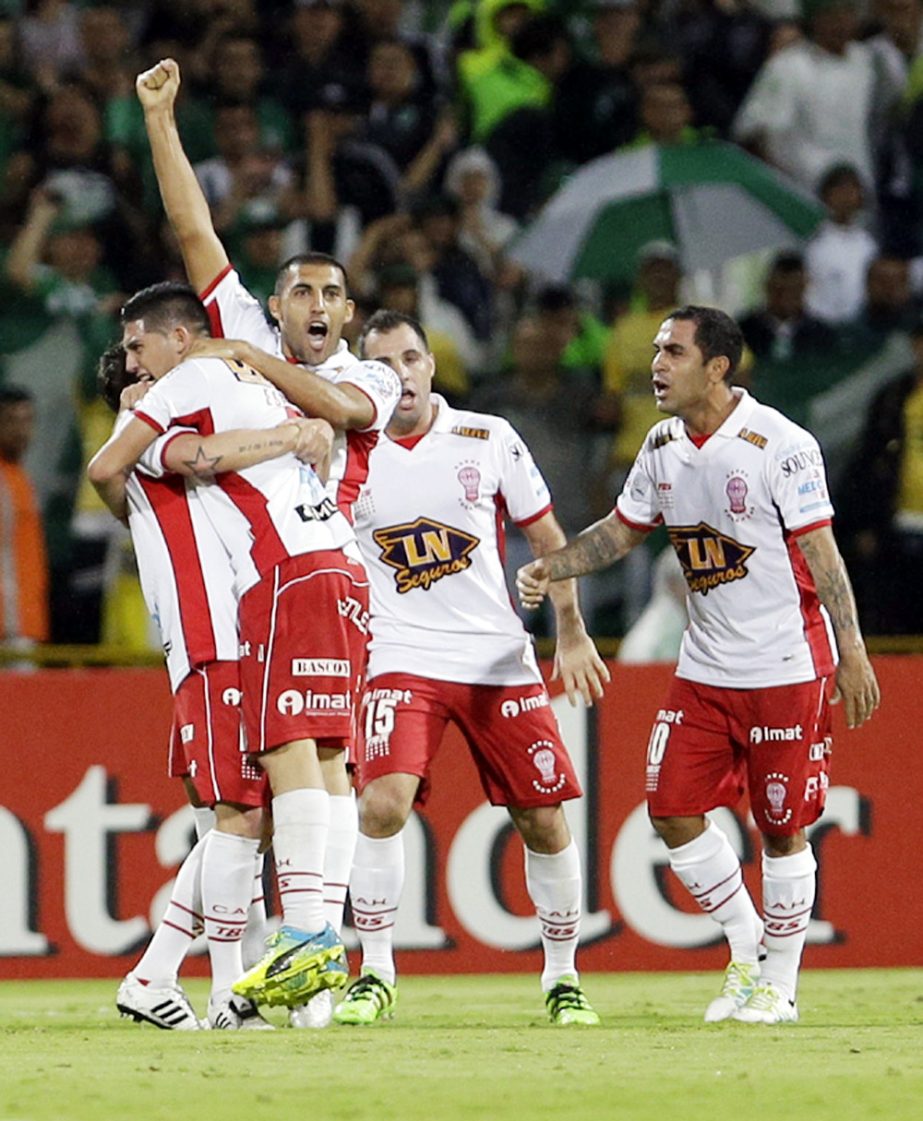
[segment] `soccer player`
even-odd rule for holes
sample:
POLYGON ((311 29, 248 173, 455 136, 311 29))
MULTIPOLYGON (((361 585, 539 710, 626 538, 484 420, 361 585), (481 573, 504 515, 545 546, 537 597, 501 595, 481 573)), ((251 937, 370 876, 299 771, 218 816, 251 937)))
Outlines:
MULTIPOLYGON (((262 960, 233 985, 235 993, 262 1003, 292 1005, 346 981, 345 950, 323 911, 323 869, 330 806, 318 758, 318 743, 340 751, 351 736, 357 668, 363 665, 368 616, 367 579, 362 565, 342 550, 356 551, 351 526, 327 496, 316 473, 289 455, 235 472, 224 472, 196 492, 229 555, 239 604, 242 708, 247 753, 266 772, 272 792, 273 847, 284 921, 262 960)), ((139 292, 122 308, 123 346, 156 381, 121 432, 114 435, 89 465, 91 479, 104 488, 135 463, 157 436, 175 427, 192 428, 202 435, 231 431, 245 424, 271 429, 291 416, 291 405, 278 390, 249 367, 212 358, 188 359, 192 339, 208 335, 208 315, 191 289, 166 283, 139 292)))
MULTIPOLYGON (((165 1028, 194 1031, 201 1025, 176 977, 193 938, 205 927, 213 981, 206 1021, 211 1028, 267 1027, 252 1003, 231 995, 231 985, 242 973, 241 941, 254 883, 261 881, 262 857, 258 852, 266 778, 240 751, 237 603, 233 593, 233 574, 225 550, 201 508, 193 482, 212 479, 216 470, 235 470, 297 449, 305 434, 318 438, 311 451, 318 460, 329 453, 333 430, 324 422, 292 418, 277 429, 202 435, 177 429, 151 445, 132 474, 118 476, 103 493, 117 517, 128 518, 145 600, 161 634, 175 704, 168 772, 182 778, 196 815, 198 841, 178 872, 167 911, 139 962, 121 982, 116 1002, 121 1014, 165 1028)), ((101 393, 118 415, 116 431, 122 430, 152 380, 133 358, 131 370, 120 343, 110 348, 100 360, 101 393)))
MULTIPOLYGON (((505 805, 525 845, 526 884, 538 916, 545 961, 541 981, 550 1018, 558 1024, 597 1024, 598 1018, 581 989, 575 962, 581 907, 581 866, 561 803, 582 793, 552 712, 530 638, 510 603, 502 563, 502 514, 508 511, 539 555, 565 543, 546 486, 528 450, 508 423, 495 416, 453 409, 430 390, 435 366, 422 326, 407 315, 385 310, 371 316, 361 335, 360 355, 386 363, 401 377, 402 397, 382 439, 371 453, 368 476, 354 508, 357 535, 373 588, 370 662, 361 711, 364 733, 358 769, 360 833, 350 886, 352 913, 362 947, 362 973, 333 1015, 340 1024, 367 1024, 392 1017, 397 995, 391 933, 404 879, 402 829, 415 803, 425 803, 431 763, 450 719, 463 731, 490 802, 505 805)), ((558 584, 552 597, 558 629, 555 669, 573 702, 579 694, 590 705, 609 676, 585 630, 573 581, 558 584)))
POLYGON ((842 699, 849 728, 863 724, 880 704, 879 688, 860 633, 851 585, 835 541, 822 454, 813 436, 732 384, 742 351, 742 334, 733 319, 715 308, 686 306, 665 318, 653 342, 652 385, 657 407, 669 417, 651 428, 612 512, 565 546, 521 568, 517 580, 523 605, 534 608, 558 581, 599 570, 626 555, 656 525, 665 523, 687 579, 689 617, 673 685, 655 718, 647 749, 646 788, 652 825, 668 847, 671 867, 705 913, 719 923, 731 949, 721 994, 707 1007, 705 1021, 795 1022, 798 973, 816 889, 816 864, 804 830, 824 811, 831 743, 830 700, 842 699), (740 863, 726 835, 705 815, 716 806, 735 805, 746 787, 762 844, 762 919, 743 883, 740 863))
MULTIPOLYGON (((182 251, 189 281, 207 304, 214 334, 240 340, 236 350, 209 351, 251 362, 247 342, 280 358, 262 372, 307 415, 327 418, 337 431, 328 484, 328 495, 347 516, 365 474, 369 452, 387 421, 400 393, 400 385, 390 373, 359 364, 341 337, 343 326, 351 320, 355 306, 348 296, 345 268, 333 258, 318 252, 292 258, 281 267, 268 309, 277 327, 270 326, 260 304, 241 283, 214 228, 208 204, 182 146, 173 110, 180 83, 180 67, 168 58, 140 75, 136 82, 164 206, 182 251), (319 377, 305 378, 305 368, 319 377)), ((346 752, 321 748, 320 760, 331 801, 331 824, 325 872, 326 917, 339 931, 358 826, 355 804, 346 768, 346 752)), ((325 1026, 333 1007, 323 992, 303 1018, 304 1026, 325 1026)))

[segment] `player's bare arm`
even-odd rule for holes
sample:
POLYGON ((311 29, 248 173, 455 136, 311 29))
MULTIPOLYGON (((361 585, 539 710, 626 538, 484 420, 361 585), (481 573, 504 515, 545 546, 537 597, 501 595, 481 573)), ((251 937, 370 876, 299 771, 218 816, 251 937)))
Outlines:
POLYGON ((136 90, 144 111, 145 125, 151 147, 154 167, 165 210, 180 245, 189 281, 200 293, 230 264, 226 252, 215 231, 207 202, 180 140, 174 113, 175 100, 180 87, 180 69, 174 59, 165 59, 136 77, 136 90))
POLYGON ((610 514, 583 531, 565 547, 540 558, 521 568, 517 574, 517 586, 522 606, 532 609, 539 606, 548 592, 551 583, 601 570, 622 558, 645 538, 642 532, 632 529, 619 519, 614 509, 610 514))
POLYGON ((203 436, 190 432, 178 436, 168 444, 163 454, 163 465, 173 473, 203 481, 211 481, 222 472, 239 471, 288 453, 295 453, 303 462, 316 463, 327 460, 332 442, 332 430, 326 422, 293 418, 272 429, 239 429, 203 436))
POLYGON ((127 506, 125 492, 125 479, 140 457, 157 436, 155 430, 141 420, 133 419, 118 433, 113 434, 92 458, 87 469, 88 478, 104 502, 114 515, 122 521, 127 515, 127 506))
MULTIPOLYGON (((561 679, 570 704, 575 705, 579 695, 588 707, 603 694, 604 686, 610 679, 610 675, 586 629, 578 600, 576 579, 558 581, 548 589, 555 615, 556 643, 552 680, 561 679)), ((522 529, 534 556, 540 558, 566 545, 566 537, 553 513, 549 512, 522 529)))
POLYGON ((797 542, 813 577, 818 597, 830 616, 837 642, 840 660, 837 670, 837 700, 843 700, 847 724, 851 728, 858 727, 871 717, 880 704, 880 690, 862 638, 854 596, 846 569, 830 526, 824 526, 798 537, 797 542))
POLYGON ((293 404, 312 417, 324 419, 336 429, 344 430, 369 427, 375 421, 375 410, 370 398, 357 387, 347 382, 333 383, 304 367, 290 363, 242 340, 199 338, 194 341, 188 357, 215 357, 233 361, 240 361, 256 370, 274 384, 293 404))

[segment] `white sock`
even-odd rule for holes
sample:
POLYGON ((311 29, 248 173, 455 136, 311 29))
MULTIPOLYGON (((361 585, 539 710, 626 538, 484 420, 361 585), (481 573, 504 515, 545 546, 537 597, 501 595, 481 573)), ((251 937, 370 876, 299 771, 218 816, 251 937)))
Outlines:
POLYGON ((198 841, 179 868, 165 915, 157 927, 143 955, 132 971, 138 979, 149 982, 175 982, 180 967, 194 938, 201 934, 203 929, 200 875, 206 837, 198 841))
POLYGON ((350 897, 353 921, 362 949, 362 973, 370 968, 383 979, 394 985, 396 975, 393 954, 393 929, 404 881, 404 845, 401 831, 389 838, 370 838, 359 832, 350 882, 350 897))
POLYGON ((215 824, 215 813, 212 807, 192 807, 193 811, 195 828, 197 839, 201 840, 215 824))
POLYGON ((816 892, 816 863, 810 844, 806 849, 792 855, 781 857, 770 857, 764 853, 762 864, 766 958, 761 968, 761 980, 773 983, 788 999, 795 1000, 799 969, 816 892))
POLYGON ((259 960, 265 949, 265 944, 267 920, 263 877, 264 867, 264 853, 257 852, 254 862, 254 870, 251 900, 247 915, 247 920, 241 946, 244 968, 248 969, 259 960))
POLYGON ((323 873, 330 812, 327 790, 302 788, 273 797, 272 806, 274 824, 273 849, 283 924, 312 934, 321 931, 325 925, 323 906, 323 873))
POLYGON ((358 812, 355 797, 351 792, 349 795, 330 795, 330 823, 325 854, 324 873, 324 912, 326 919, 338 933, 342 932, 344 908, 358 835, 358 812))
POLYGON ((219 999, 228 996, 232 983, 243 974, 241 944, 252 893, 253 863, 259 844, 259 840, 216 830, 211 831, 206 840, 201 872, 202 882, 203 911, 212 975, 212 995, 219 999))
POLYGON ((762 933, 762 924, 744 882, 740 862, 727 837, 713 822, 709 821, 705 831, 692 841, 668 851, 672 869, 705 913, 720 925, 729 944, 731 961, 755 965, 758 961, 758 947, 762 933))
POLYGON ((575 962, 581 914, 582 878, 580 856, 575 842, 571 840, 563 850, 554 854, 541 854, 525 848, 525 875, 527 889, 540 923, 541 939, 544 952, 544 966, 541 978, 542 992, 549 992, 563 976, 578 978, 575 962))

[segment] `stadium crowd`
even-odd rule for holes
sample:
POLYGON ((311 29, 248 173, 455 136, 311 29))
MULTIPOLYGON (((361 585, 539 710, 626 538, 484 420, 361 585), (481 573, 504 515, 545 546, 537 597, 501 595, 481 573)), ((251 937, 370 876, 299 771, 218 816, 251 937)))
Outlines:
MULTIPOLYGON (((376 307, 389 307, 423 322, 436 360, 436 388, 452 403, 503 415, 522 433, 548 481, 567 535, 607 513, 656 411, 650 391, 651 341, 665 312, 683 302, 717 303, 741 320, 749 351, 743 375, 759 399, 815 431, 826 456, 842 546, 854 579, 864 628, 871 634, 923 632, 910 588, 923 534, 923 0, 262 0, 2 1, 0 16, 0 644, 111 642, 133 650, 157 647, 135 582, 130 544, 85 481, 84 464, 110 433, 111 417, 94 384, 98 356, 120 333, 117 310, 138 287, 186 276, 157 188, 134 77, 163 57, 178 59, 183 75, 177 121, 218 232, 246 286, 266 301, 282 260, 305 250, 327 251, 346 263, 357 311, 345 334, 353 342, 376 307), (580 166, 620 150, 705 148, 731 142, 783 172, 826 211, 814 232, 712 268, 699 267, 676 238, 651 237, 610 281, 549 283, 516 262, 515 243, 546 201, 580 166)), ((658 540, 655 534, 636 562, 583 587, 592 632, 621 634, 645 607, 658 540)), ((513 540, 511 568, 524 558, 513 540)))

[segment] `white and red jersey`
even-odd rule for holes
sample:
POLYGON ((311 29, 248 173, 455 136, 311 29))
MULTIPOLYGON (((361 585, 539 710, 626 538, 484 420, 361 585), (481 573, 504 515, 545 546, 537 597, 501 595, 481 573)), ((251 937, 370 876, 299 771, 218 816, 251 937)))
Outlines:
MULTIPOLYGON (((151 444, 128 479, 126 487, 129 524, 145 603, 160 632, 171 688, 174 693, 193 668, 216 661, 229 662, 238 660, 237 601, 233 591, 233 572, 228 555, 202 505, 195 488, 187 485, 184 477, 165 473, 161 461, 164 448, 177 433, 170 433, 151 444)), ((134 416, 126 410, 117 421, 117 431, 134 416)))
POLYGON ((699 447, 689 438, 682 420, 676 417, 655 424, 643 444, 615 507, 619 517, 633 528, 646 529, 665 523, 688 582, 689 625, 684 635, 676 675, 700 683, 737 688, 751 688, 799 683, 830 675, 837 660, 831 626, 796 540, 800 534, 830 523, 834 512, 828 494, 822 454, 814 437, 775 410, 760 404, 742 389, 733 390, 739 402, 724 424, 699 447))
MULTIPOLYGON (((368 457, 388 422, 401 394, 400 380, 390 368, 381 363, 361 361, 350 352, 345 341, 341 340, 337 351, 320 365, 306 368, 334 383, 347 382, 356 386, 370 399, 376 413, 372 422, 366 429, 336 432, 327 486, 328 496, 352 522, 351 508, 368 473, 368 457)), ((213 335, 246 341, 275 356, 284 358, 279 331, 270 325, 259 302, 243 285, 237 272, 229 265, 200 296, 210 317, 213 335)))
MULTIPOLYGON (((286 558, 319 550, 339 549, 355 541, 350 525, 327 496, 315 471, 288 454, 241 471, 219 473, 213 482, 196 484, 198 495, 230 555, 235 575, 235 590, 240 597, 286 558)), ((283 395, 262 376, 240 363, 211 358, 187 359, 156 382, 137 407, 134 414, 161 434, 176 426, 196 431, 204 436, 233 429, 269 429, 285 421, 294 411, 283 395)))
POLYGON ((403 444, 384 436, 371 455, 369 476, 355 505, 355 528, 370 581, 372 610, 369 678, 392 671, 469 684, 516 685, 541 681, 531 640, 511 604, 503 570, 503 520, 507 511, 514 522, 526 526, 552 509, 549 490, 524 443, 507 421, 495 416, 453 409, 440 396, 432 395, 438 411, 431 429, 420 439, 403 444))

